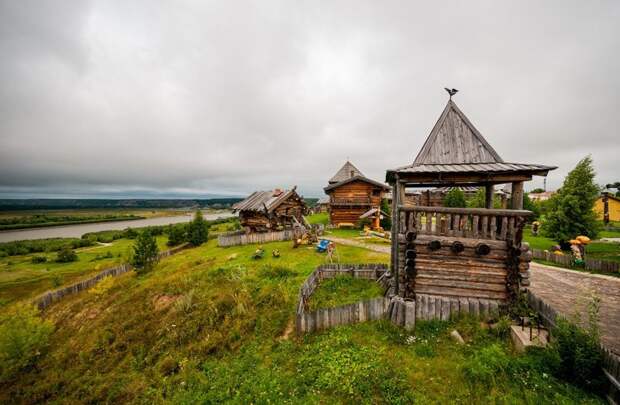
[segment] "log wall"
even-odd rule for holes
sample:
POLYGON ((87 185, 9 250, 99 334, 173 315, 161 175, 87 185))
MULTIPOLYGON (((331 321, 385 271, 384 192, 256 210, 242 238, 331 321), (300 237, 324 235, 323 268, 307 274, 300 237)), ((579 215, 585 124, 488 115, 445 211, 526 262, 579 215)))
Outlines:
POLYGON ((340 223, 351 223, 356 224, 360 216, 372 208, 379 208, 384 193, 382 189, 378 187, 363 181, 354 181, 336 188, 329 191, 330 199, 329 209, 330 217, 330 224, 336 226, 340 223))
POLYGON ((405 298, 415 298, 417 294, 468 299, 490 300, 502 303, 513 299, 519 290, 529 285, 529 262, 531 258, 528 245, 521 243, 523 225, 528 211, 405 206, 400 205, 398 219, 393 231, 396 259, 394 264, 398 280, 398 295, 405 298), (484 254, 479 251, 479 245, 485 245, 489 251, 484 254))

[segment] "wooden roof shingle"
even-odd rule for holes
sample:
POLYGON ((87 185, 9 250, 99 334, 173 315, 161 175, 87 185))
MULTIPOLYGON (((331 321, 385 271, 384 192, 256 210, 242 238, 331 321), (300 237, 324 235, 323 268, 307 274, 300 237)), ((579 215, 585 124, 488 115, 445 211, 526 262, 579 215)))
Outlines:
POLYGON ((359 176, 364 177, 361 171, 350 162, 351 161, 347 161, 329 181, 328 184, 338 183, 342 181, 346 180, 352 177, 359 176))
POLYGON ((232 206, 233 211, 244 211, 271 212, 279 206, 283 202, 296 192, 296 187, 290 190, 279 190, 279 189, 267 191, 256 191, 254 192, 244 200, 237 203, 232 206))

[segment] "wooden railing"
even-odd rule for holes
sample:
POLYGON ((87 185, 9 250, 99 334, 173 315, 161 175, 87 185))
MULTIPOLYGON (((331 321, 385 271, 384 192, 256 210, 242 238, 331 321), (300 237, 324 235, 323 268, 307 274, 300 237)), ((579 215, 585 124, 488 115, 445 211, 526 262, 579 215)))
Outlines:
POLYGON ((371 200, 367 197, 354 197, 350 198, 333 198, 330 200, 330 204, 333 205, 357 206, 366 206, 371 205, 371 200))
POLYGON ((462 208, 434 207, 403 205, 399 207, 399 233, 405 233, 415 229, 418 234, 427 235, 452 236, 458 237, 497 240, 514 240, 517 234, 522 228, 526 218, 530 215, 531 211, 521 210, 462 208))

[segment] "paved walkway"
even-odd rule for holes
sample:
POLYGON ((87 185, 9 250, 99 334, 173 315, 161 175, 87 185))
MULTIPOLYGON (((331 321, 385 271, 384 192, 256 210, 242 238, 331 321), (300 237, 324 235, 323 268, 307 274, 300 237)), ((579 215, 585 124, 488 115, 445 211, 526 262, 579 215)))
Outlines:
MULTIPOLYGON (((578 312, 582 320, 588 322, 587 303, 594 293, 600 300, 600 322, 602 344, 620 356, 620 278, 609 276, 586 273, 539 264, 531 262, 531 284, 530 289, 540 298, 549 304, 557 311, 570 319, 578 312)), ((324 237, 338 244, 360 247, 383 253, 390 254, 390 246, 365 243, 350 239, 334 237, 328 235, 324 237)))
POLYGON ((570 318, 579 313, 582 320, 587 322, 587 303, 593 293, 600 298, 600 323, 602 344, 620 356, 620 278, 609 276, 584 273, 535 263, 531 263, 531 291, 550 305, 557 311, 570 318))

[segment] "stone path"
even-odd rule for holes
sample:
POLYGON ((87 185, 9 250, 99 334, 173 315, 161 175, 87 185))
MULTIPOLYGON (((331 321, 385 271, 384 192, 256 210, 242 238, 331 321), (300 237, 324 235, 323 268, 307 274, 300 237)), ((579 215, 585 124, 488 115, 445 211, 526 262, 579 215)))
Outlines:
POLYGON ((586 304, 593 293, 600 298, 600 322, 602 343, 615 353, 620 355, 620 278, 609 276, 585 273, 535 263, 531 263, 531 291, 569 319, 579 313, 582 320, 587 322, 588 317, 586 304))
MULTIPOLYGON (((587 322, 587 303, 593 293, 600 298, 600 322, 602 343, 616 354, 620 355, 620 278, 615 277, 581 272, 539 264, 531 262, 531 284, 530 288, 534 294, 549 304, 557 311, 570 319, 578 312, 582 320, 587 322)), ((382 253, 390 254, 390 247, 381 245, 365 243, 349 239, 329 236, 324 237, 338 244, 360 247, 382 253)))

